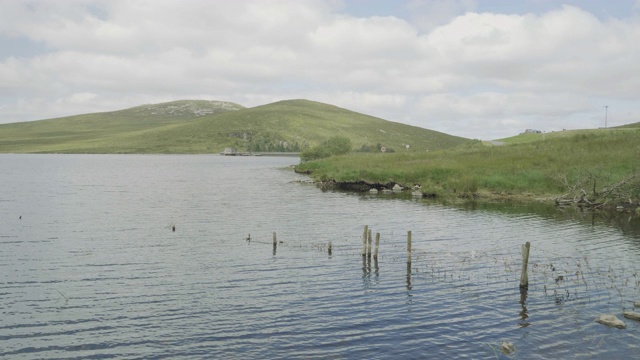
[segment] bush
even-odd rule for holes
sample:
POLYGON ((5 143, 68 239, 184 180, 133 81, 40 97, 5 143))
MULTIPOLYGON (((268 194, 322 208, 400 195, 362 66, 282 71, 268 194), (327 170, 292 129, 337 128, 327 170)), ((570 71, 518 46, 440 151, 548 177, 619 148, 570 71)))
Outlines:
POLYGON ((332 155, 340 155, 345 154, 351 151, 352 146, 350 138, 338 136, 334 136, 326 141, 321 145, 327 148, 332 155))
POLYGON ((308 161, 320 159, 328 157, 335 155, 340 155, 345 154, 351 151, 351 141, 348 137, 336 136, 325 141, 319 145, 305 150, 301 152, 300 156, 302 161, 308 161))

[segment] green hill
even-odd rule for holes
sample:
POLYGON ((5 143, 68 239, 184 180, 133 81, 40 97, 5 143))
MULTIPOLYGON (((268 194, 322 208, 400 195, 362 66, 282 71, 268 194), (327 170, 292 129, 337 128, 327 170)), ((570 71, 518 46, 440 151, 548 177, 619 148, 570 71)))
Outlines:
POLYGON ((37 121, 5 124, 0 124, 0 152, 33 153, 50 153, 54 152, 71 153, 126 152, 116 150, 115 145, 122 142, 127 143, 129 138, 144 137, 149 130, 158 128, 179 126, 197 120, 199 117, 244 109, 240 105, 228 102, 195 100, 185 100, 149 105, 144 105, 119 111, 85 114, 37 121))
POLYGON ((636 123, 628 124, 616 127, 614 127, 614 129, 618 129, 635 128, 640 128, 640 122, 638 122, 636 123))
POLYGON ((374 147, 379 144, 390 149, 406 151, 406 145, 410 145, 410 152, 450 148, 469 140, 462 138, 403 124, 387 121, 330 105, 306 100, 288 100, 251 108, 243 108, 236 104, 216 102, 184 101, 142 106, 114 112, 81 115, 41 121, 0 125, 0 152, 119 153, 217 153, 228 147, 234 147, 241 151, 297 151, 308 146, 316 145, 333 136, 338 135, 349 137, 356 149, 366 146, 374 147))
POLYGON ((569 130, 540 133, 531 133, 521 134, 511 137, 496 140, 488 143, 499 144, 516 144, 529 143, 559 139, 566 139, 578 136, 583 136, 599 135, 605 133, 617 133, 621 134, 630 131, 634 133, 640 127, 640 123, 636 123, 618 127, 603 129, 587 129, 569 130))

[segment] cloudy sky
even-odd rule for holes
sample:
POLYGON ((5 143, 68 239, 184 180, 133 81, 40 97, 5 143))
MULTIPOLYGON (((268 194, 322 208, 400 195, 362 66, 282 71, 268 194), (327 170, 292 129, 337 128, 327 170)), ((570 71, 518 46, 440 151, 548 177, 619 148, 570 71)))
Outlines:
POLYGON ((58 0, 54 1, 0 0, 0 123, 18 122, 85 113, 122 109, 143 104, 185 99, 226 100, 250 107, 281 100, 302 98, 328 103, 381 118, 471 138, 494 139, 514 135, 529 128, 545 131, 600 127, 615 126, 640 121, 640 0, 306 0, 58 0))

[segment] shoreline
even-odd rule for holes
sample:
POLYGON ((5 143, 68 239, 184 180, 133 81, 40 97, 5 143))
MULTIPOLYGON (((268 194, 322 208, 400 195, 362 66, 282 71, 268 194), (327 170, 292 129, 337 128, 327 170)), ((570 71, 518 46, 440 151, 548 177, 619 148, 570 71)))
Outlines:
MULTIPOLYGON (((519 193, 509 192, 501 192, 479 191, 471 193, 450 193, 445 195, 427 192, 422 192, 418 184, 408 187, 402 184, 391 181, 386 183, 370 182, 365 180, 349 181, 332 180, 313 180, 314 185, 324 190, 333 190, 360 193, 367 193, 380 194, 390 193, 410 195, 415 198, 439 200, 456 203, 461 203, 470 201, 488 203, 544 203, 552 205, 559 209, 571 207, 584 211, 603 211, 608 212, 612 211, 633 214, 640 217, 640 202, 615 202, 593 203, 584 197, 569 199, 565 198, 563 194, 537 194, 526 192, 519 193)), ((300 174, 311 175, 313 171, 298 171, 294 166, 294 171, 300 174)))

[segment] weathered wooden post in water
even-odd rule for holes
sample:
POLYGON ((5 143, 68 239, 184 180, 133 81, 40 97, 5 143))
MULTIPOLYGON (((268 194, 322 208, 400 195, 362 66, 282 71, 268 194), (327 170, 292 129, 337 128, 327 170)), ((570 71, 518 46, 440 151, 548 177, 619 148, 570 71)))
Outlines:
POLYGON ((380 233, 376 233, 376 239, 375 243, 374 256, 373 256, 376 261, 378 258, 378 253, 380 237, 380 233))
POLYGON ((364 258, 366 255, 366 250, 368 231, 368 225, 366 225, 364 226, 363 239, 363 245, 361 254, 364 258))
POLYGON ((530 247, 530 242, 526 242, 522 247, 522 270, 520 282, 520 288, 524 288, 528 287, 528 263, 530 247))
POLYGON ((412 261, 411 256, 411 252, 412 244, 411 246, 412 238, 412 232, 410 231, 408 231, 407 236, 407 263, 409 263, 409 265, 412 261))
POLYGON ((277 243, 277 239, 276 232, 273 232, 273 253, 274 257, 276 255, 277 243))
POLYGON ((332 255, 332 242, 331 239, 328 243, 328 255, 332 255))

